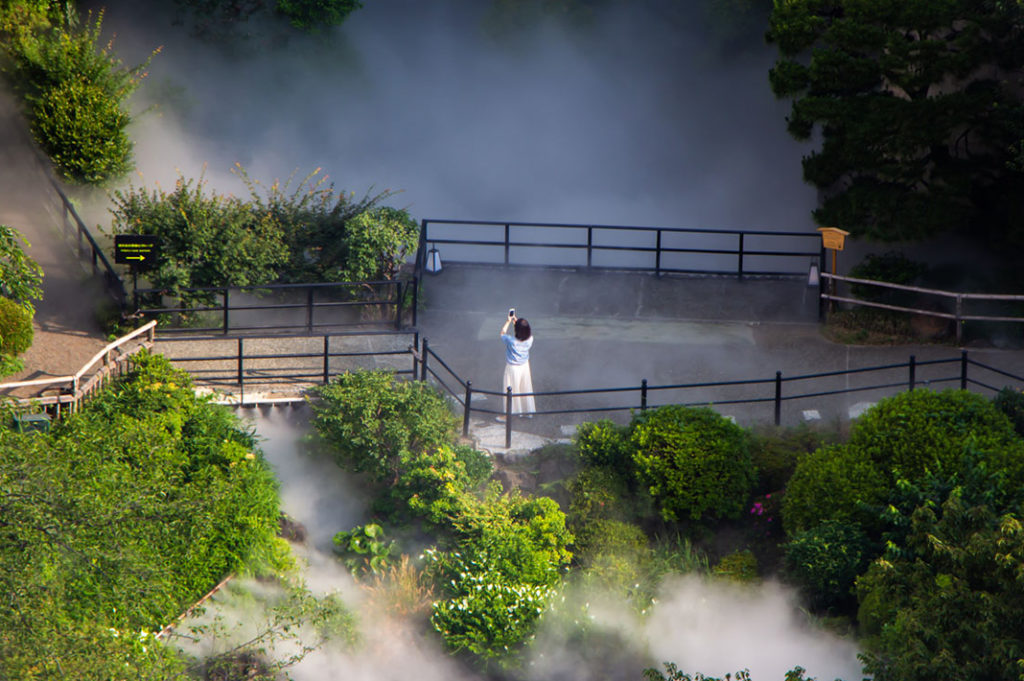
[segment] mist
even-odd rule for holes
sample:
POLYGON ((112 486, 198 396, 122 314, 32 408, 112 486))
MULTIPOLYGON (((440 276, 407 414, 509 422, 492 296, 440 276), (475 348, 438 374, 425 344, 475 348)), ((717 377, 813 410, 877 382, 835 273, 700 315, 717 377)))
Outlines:
MULTIPOLYGON (((561 615, 548 615, 541 619, 536 638, 525 653, 522 672, 514 676, 532 681, 586 681, 641 678, 643 668, 673 660, 685 671, 719 675, 748 668, 756 681, 781 681, 786 671, 798 665, 823 681, 839 677, 851 681, 861 678, 854 644, 811 627, 792 592, 772 581, 753 588, 690 576, 667 581, 652 608, 643 616, 622 596, 572 584, 565 586, 561 615), (587 635, 570 621, 587 618, 587 635)), ((243 411, 262 439, 261 448, 280 481, 283 510, 307 529, 307 541, 293 546, 308 587, 318 596, 336 592, 358 617, 359 643, 353 646, 331 641, 288 670, 296 681, 342 678, 358 681, 396 681, 413 677, 427 681, 469 681, 491 677, 467 668, 443 650, 440 637, 416 623, 399 620, 374 610, 372 601, 331 552, 330 537, 336 532, 367 521, 367 499, 357 482, 325 456, 311 453, 303 442, 308 429, 308 410, 287 408, 243 411)), ((209 612, 244 623, 235 636, 252 635, 254 623, 262 619, 254 609, 260 601, 272 601, 277 595, 272 585, 247 581, 216 595, 209 612)), ((209 639, 191 651, 200 653, 218 650, 209 639)), ((275 650, 279 655, 296 651, 287 642, 275 650)), ((219 640, 220 649, 232 644, 230 638, 219 640)))
POLYGON ((775 54, 755 33, 742 49, 728 49, 711 33, 696 4, 671 21, 646 5, 613 1, 598 8, 590 21, 574 24, 544 18, 500 34, 486 28, 490 3, 483 0, 373 0, 337 28, 321 35, 249 40, 236 49, 191 38, 187 27, 171 25, 172 15, 143 2, 106 1, 105 33, 116 34, 116 52, 131 65, 162 45, 133 101, 138 112, 131 131, 136 144, 137 184, 170 186, 179 172, 190 177, 204 173, 213 189, 238 193, 245 190, 230 171, 237 161, 256 179, 267 182, 322 168, 340 188, 361 195, 370 189, 402 191, 389 202, 409 209, 414 217, 546 221, 743 229, 810 230, 815 191, 801 181, 800 156, 806 151, 784 131, 788 103, 774 100, 766 76, 775 54))

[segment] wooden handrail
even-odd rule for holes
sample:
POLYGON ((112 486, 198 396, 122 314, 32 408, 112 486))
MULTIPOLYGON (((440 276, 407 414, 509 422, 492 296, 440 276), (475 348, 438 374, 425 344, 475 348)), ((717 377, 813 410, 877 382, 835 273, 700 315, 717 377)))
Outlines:
POLYGON ((112 351, 143 334, 149 334, 149 342, 154 341, 154 331, 158 321, 154 320, 108 344, 74 375, 14 382, 0 384, 0 390, 7 390, 24 387, 40 386, 60 384, 71 384, 75 392, 77 392, 79 382, 82 376, 92 369, 96 363, 108 355, 112 351))
POLYGON ((857 284, 872 285, 880 287, 949 297, 967 300, 991 300, 1014 301, 1024 301, 1024 295, 1014 294, 990 294, 954 292, 897 284, 875 280, 863 279, 831 274, 823 271, 820 275, 822 278, 857 284))

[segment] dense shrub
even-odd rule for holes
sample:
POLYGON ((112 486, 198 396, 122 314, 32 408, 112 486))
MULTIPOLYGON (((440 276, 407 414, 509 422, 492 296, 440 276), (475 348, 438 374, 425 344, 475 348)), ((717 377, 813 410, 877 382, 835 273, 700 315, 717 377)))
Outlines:
POLYGON ((122 175, 132 167, 132 145, 126 130, 130 120, 125 101, 137 87, 148 63, 127 69, 112 53, 112 45, 101 42, 102 13, 80 25, 48 29, 44 24, 15 31, 6 46, 13 63, 13 80, 28 101, 30 126, 37 141, 54 162, 58 172, 66 178, 78 182, 101 184, 122 175))
POLYGON ((1009 418, 1017 435, 1024 436, 1024 392, 1019 391, 1005 386, 993 399, 994 406, 1009 418))
POLYGON ((574 527, 582 527, 596 520, 606 519, 617 520, 628 520, 634 515, 631 511, 632 501, 626 484, 615 471, 607 467, 588 467, 580 471, 570 484, 570 493, 569 516, 574 527))
POLYGON ((152 286, 180 298, 185 307, 194 302, 210 303, 214 294, 183 293, 184 288, 258 284, 276 280, 279 271, 286 265, 288 254, 279 223, 271 215, 258 211, 236 197, 206 192, 204 180, 192 181, 179 178, 172 192, 159 189, 150 192, 134 187, 113 192, 113 231, 117 234, 144 234, 156 236, 160 243, 158 258, 146 273, 146 278, 152 286))
POLYGON ((859 419, 852 430, 849 445, 861 455, 868 458, 893 481, 902 478, 914 480, 929 472, 940 475, 948 475, 960 469, 960 461, 967 447, 987 453, 990 458, 990 465, 1001 467, 1016 480, 1024 473, 1024 460, 1019 453, 1020 442, 1009 421, 989 400, 970 392, 949 390, 940 393, 928 390, 914 390, 883 399, 859 419))
POLYGON ((890 489, 886 475, 872 463, 848 445, 824 447, 805 457, 798 465, 788 484, 782 504, 783 526, 791 536, 827 520, 854 523, 861 526, 877 524, 878 512, 890 489))
POLYGON ((770 493, 784 488, 801 458, 821 447, 825 440, 824 436, 805 424, 790 428, 762 428, 752 431, 750 441, 751 458, 757 473, 757 481, 756 492, 770 493))
POLYGON ((631 428, 620 426, 609 420, 601 420, 581 424, 576 428, 575 443, 582 461, 588 466, 606 467, 614 471, 625 480, 634 476, 632 456, 633 447, 629 439, 631 428))
POLYGON ((34 334, 32 322, 33 316, 32 311, 7 298, 0 297, 0 356, 13 358, 23 353, 31 346, 34 334))
POLYGON ((0 429, 0 506, 4 520, 0 527, 0 589, 6 596, 0 604, 0 678, 58 678, 73 669, 75 678, 175 678, 154 672, 173 664, 173 657, 146 633, 161 629, 230 572, 242 570, 256 559, 277 554, 278 504, 275 482, 250 433, 240 429, 232 413, 197 400, 187 375, 172 369, 163 357, 142 355, 131 372, 94 396, 80 411, 55 423, 49 434, 20 434, 0 429))
POLYGON ((329 384, 313 390, 314 426, 330 447, 339 464, 352 471, 369 473, 376 481, 394 484, 403 472, 403 461, 455 442, 457 420, 443 397, 433 388, 422 382, 399 380, 390 372, 362 370, 340 375, 329 384))
POLYGON ((322 27, 336 26, 344 22, 348 15, 363 6, 361 0, 276 0, 275 10, 286 17, 294 27, 305 30, 318 30, 322 27))
POLYGON ((575 530, 575 553, 580 564, 591 567, 597 558, 603 556, 616 556, 635 559, 643 557, 650 553, 646 533, 638 526, 630 523, 598 518, 575 530))
POLYGON ((368 523, 348 531, 336 533, 332 539, 335 551, 343 560, 346 566, 354 576, 362 576, 368 573, 381 574, 392 565, 392 558, 395 551, 395 541, 385 541, 383 528, 378 523, 368 523))
POLYGON ((787 573, 802 589, 812 607, 820 609, 835 609, 846 610, 854 604, 854 586, 856 578, 864 571, 875 554, 864 532, 856 526, 833 521, 828 521, 797 534, 786 547, 785 562, 787 573))
POLYGON ((41 267, 24 252, 24 247, 29 245, 22 235, 9 226, 0 224, 0 296, 14 300, 30 311, 34 309, 32 301, 42 299, 42 279, 43 275, 41 267))
POLYGON ((736 517, 744 510, 755 476, 745 431, 729 420, 706 408, 689 408, 678 406, 669 406, 637 414, 632 425, 631 442, 634 447, 634 462, 641 480, 655 501, 664 520, 676 520, 684 516, 692 519, 736 517))

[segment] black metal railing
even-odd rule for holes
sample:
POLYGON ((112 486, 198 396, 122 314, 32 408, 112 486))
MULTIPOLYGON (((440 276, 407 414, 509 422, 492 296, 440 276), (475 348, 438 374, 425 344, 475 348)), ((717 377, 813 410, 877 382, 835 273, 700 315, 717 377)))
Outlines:
POLYGON ((62 228, 65 234, 76 240, 79 257, 90 260, 93 276, 101 275, 108 293, 123 310, 127 303, 127 293, 122 279, 110 263, 106 255, 81 218, 64 191, 47 170, 47 175, 51 185, 57 194, 62 204, 62 228))
POLYGON ((444 247, 444 262, 467 264, 528 265, 651 272, 655 274, 693 274, 749 276, 807 276, 809 257, 823 267, 824 254, 819 233, 754 230, 723 230, 607 225, 425 219, 421 221, 420 243, 417 255, 417 269, 423 269, 429 248, 444 247))
POLYGON ((177 291, 177 299, 212 300, 212 304, 186 305, 164 305, 165 291, 158 289, 135 289, 133 296, 135 314, 143 318, 160 317, 164 322, 161 326, 162 333, 174 332, 203 333, 296 332, 316 334, 327 328, 351 327, 389 327, 398 330, 416 327, 418 300, 418 277, 408 279, 355 282, 337 282, 306 284, 266 284, 246 286, 188 288, 177 291))
POLYGON ((417 367, 415 349, 419 344, 419 333, 414 330, 399 331, 365 331, 302 337, 298 339, 277 336, 269 337, 241 337, 229 339, 214 337, 160 336, 157 343, 194 343, 212 341, 216 344, 228 344, 232 351, 219 354, 209 354, 167 357, 171 362, 178 365, 193 365, 183 367, 198 384, 237 387, 241 403, 247 386, 272 387, 276 385, 295 385, 326 384, 333 377, 356 368, 374 368, 359 364, 368 359, 376 361, 384 357, 405 357, 409 362, 409 369, 393 368, 396 374, 417 378, 417 367), (334 344, 340 340, 357 338, 370 339, 375 337, 403 338, 408 342, 400 349, 357 350, 336 348, 334 344), (253 351, 255 345, 270 343, 280 344, 283 340, 293 345, 301 341, 309 344, 317 340, 317 351, 253 351))
POLYGON ((778 370, 773 377, 750 379, 658 385, 650 385, 646 378, 633 386, 524 393, 512 393, 510 388, 504 392, 476 389, 470 380, 461 378, 429 345, 429 340, 424 338, 416 359, 418 365, 414 374, 420 380, 431 378, 457 401, 463 411, 463 435, 468 435, 470 417, 474 413, 505 417, 506 447, 511 446, 512 400, 517 397, 553 397, 634 394, 634 399, 624 403, 599 405, 592 403, 582 407, 536 410, 537 415, 640 411, 668 404, 681 404, 685 406, 712 406, 772 403, 774 425, 782 423, 782 407, 785 402, 872 391, 913 390, 923 384, 929 387, 953 384, 964 390, 974 386, 998 393, 999 388, 969 375, 969 367, 975 367, 1022 384, 1024 377, 971 359, 965 349, 959 357, 920 361, 913 355, 905 362, 842 370, 785 376, 778 370), (677 399, 690 391, 745 387, 765 386, 765 394, 753 397, 714 399, 703 396, 698 399, 677 399), (828 379, 849 377, 854 375, 880 376, 884 377, 864 385, 823 388, 822 383, 828 379), (473 406, 473 398, 478 395, 500 398, 504 407, 499 410, 473 406), (924 380, 918 374, 919 368, 953 366, 954 373, 934 375, 924 380), (652 404, 651 397, 672 392, 676 398, 652 404), (788 386, 805 385, 809 382, 811 387, 792 391, 788 386), (438 364, 443 371, 435 369, 438 364))

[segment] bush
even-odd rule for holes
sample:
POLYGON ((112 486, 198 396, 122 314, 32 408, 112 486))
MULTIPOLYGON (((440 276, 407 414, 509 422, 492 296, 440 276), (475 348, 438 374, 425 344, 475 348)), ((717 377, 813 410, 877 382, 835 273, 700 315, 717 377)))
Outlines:
POLYGON ((743 511, 755 477, 745 430, 709 409, 669 406, 637 415, 632 424, 631 442, 635 448, 634 460, 640 479, 646 485, 664 520, 676 520, 683 516, 698 520, 705 516, 715 518, 738 517, 743 511))
POLYGON ((624 479, 630 479, 634 476, 632 459, 633 447, 629 439, 630 431, 629 427, 621 427, 608 419, 580 424, 576 432, 575 443, 583 462, 588 466, 603 466, 613 470, 624 479))
POLYGON ((757 559, 750 550, 738 550, 724 556, 715 566, 712 571, 715 576, 741 583, 750 583, 759 581, 757 559))
POLYGON ((34 334, 32 322, 33 316, 32 311, 7 298, 0 298, 0 356, 11 358, 16 357, 24 352, 31 346, 34 334))
POLYGON ((751 458, 757 473, 757 486, 755 491, 764 494, 775 492, 784 488, 795 470, 798 462, 803 457, 821 447, 825 439, 823 435, 805 424, 790 428, 764 428, 753 430, 750 440, 751 458))
POLYGON ((1008 417, 1013 425, 1015 431, 1019 436, 1024 436, 1024 393, 1005 386, 993 399, 993 403, 996 408, 1008 417))
POLYGON ((786 547, 785 562, 787 572, 802 589, 812 607, 819 609, 838 609, 845 611, 855 605, 854 585, 858 576, 865 571, 874 555, 867 537, 858 527, 834 521, 828 521, 797 534, 786 547))
POLYGON ((124 68, 119 60, 111 54, 111 43, 103 44, 100 37, 103 17, 102 12, 94 20, 87 20, 81 29, 69 28, 46 29, 40 26, 17 31, 7 47, 14 61, 14 79, 22 91, 29 105, 30 126, 37 141, 53 161, 59 174, 73 181, 94 184, 101 184, 122 175, 132 167, 132 145, 126 130, 131 118, 125 109, 125 100, 137 87, 148 62, 133 68, 124 68))
POLYGON ((788 484, 782 504, 782 516, 785 529, 792 536, 827 520, 832 520, 866 526, 876 522, 877 514, 889 491, 889 486, 885 475, 869 460, 847 445, 824 447, 805 457, 798 465, 788 484))
POLYGON ((368 523, 348 531, 336 533, 333 538, 334 550, 342 559, 349 571, 355 576, 365 576, 368 572, 378 576, 391 566, 394 549, 394 542, 385 542, 383 528, 377 523, 368 523))
POLYGON ((344 22, 348 15, 363 6, 361 0, 276 0, 276 10, 290 21, 292 26, 299 29, 315 31, 324 26, 337 26, 344 22))
POLYGON ((314 427, 330 447, 339 464, 352 471, 369 473, 375 481, 393 484, 397 482, 408 459, 453 443, 456 435, 457 420, 443 397, 433 388, 422 382, 397 380, 390 372, 361 370, 339 376, 329 384, 313 390, 314 427))
POLYGON ((585 566, 592 566, 600 556, 613 556, 637 560, 650 554, 647 537, 639 526, 629 523, 605 519, 595 519, 575 531, 575 551, 578 561, 585 566))
POLYGON ((580 471, 570 484, 570 493, 569 516, 574 527, 584 527, 596 520, 627 520, 633 516, 629 509, 630 497, 626 484, 612 469, 605 467, 589 467, 580 471))
POLYGON ((41 267, 24 253, 23 246, 29 246, 28 242, 14 229, 6 225, 0 224, 0 296, 14 300, 30 311, 34 310, 31 300, 40 300, 42 296, 42 283, 43 273, 41 267))
POLYGON ((971 392, 948 390, 940 393, 928 390, 913 390, 882 400, 859 419, 852 429, 849 445, 858 455, 868 458, 891 481, 901 478, 916 480, 927 472, 947 476, 959 470, 961 458, 968 443, 973 448, 987 453, 1013 468, 1015 477, 1020 475, 1024 462, 1011 455, 1011 450, 1016 452, 1019 441, 1009 420, 988 400, 971 392))

